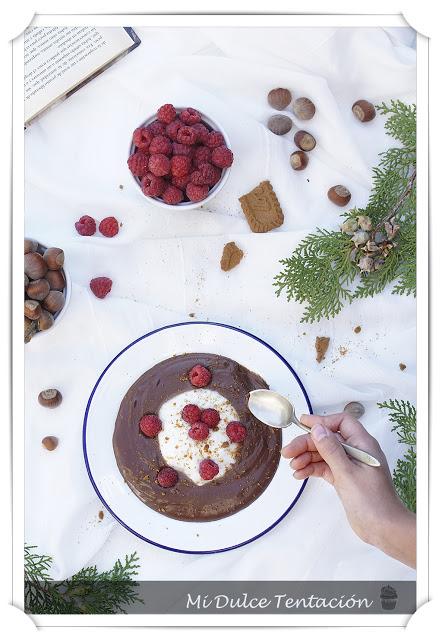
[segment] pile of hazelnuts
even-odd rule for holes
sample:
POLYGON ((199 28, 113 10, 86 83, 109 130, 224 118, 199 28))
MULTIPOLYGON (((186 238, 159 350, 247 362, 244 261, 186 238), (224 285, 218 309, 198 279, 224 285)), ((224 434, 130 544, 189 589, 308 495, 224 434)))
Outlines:
POLYGON ((63 270, 64 260, 64 253, 62 249, 54 247, 46 248, 41 245, 35 240, 25 239, 24 244, 24 339, 25 343, 29 342, 37 332, 44 331, 52 327, 57 316, 62 309, 65 303, 66 278, 63 270))
MULTIPOLYGON (((268 128, 276 135, 286 135, 295 125, 294 143, 299 148, 290 155, 290 163, 293 170, 298 171, 306 169, 309 159, 307 153, 313 150, 317 144, 314 136, 306 130, 297 128, 289 115, 275 114, 270 117, 267 123, 268 128)), ((313 118, 316 112, 316 108, 313 102, 307 97, 300 97, 294 100, 291 91, 286 88, 274 88, 268 94, 268 104, 277 111, 283 111, 288 109, 290 105, 294 115, 299 121, 307 121, 313 118)), ((366 100, 357 100, 352 107, 352 112, 359 121, 364 123, 373 120, 376 114, 375 106, 366 100)), ((350 192, 344 185, 335 185, 328 190, 328 197, 330 201, 339 206, 346 206, 352 197, 350 192)))

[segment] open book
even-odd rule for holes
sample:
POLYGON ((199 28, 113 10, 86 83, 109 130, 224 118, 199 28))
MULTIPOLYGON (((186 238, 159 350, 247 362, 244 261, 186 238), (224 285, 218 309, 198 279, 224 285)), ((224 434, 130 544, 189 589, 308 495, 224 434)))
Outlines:
POLYGON ((118 59, 138 46, 140 39, 130 27, 52 26, 50 27, 31 27, 24 32, 24 75, 25 125, 48 108, 67 97, 118 59))

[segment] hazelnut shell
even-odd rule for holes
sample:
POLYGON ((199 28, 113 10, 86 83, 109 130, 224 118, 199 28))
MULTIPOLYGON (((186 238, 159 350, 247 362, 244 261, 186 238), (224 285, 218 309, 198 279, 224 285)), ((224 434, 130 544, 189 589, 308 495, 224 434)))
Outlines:
POLYGON ((32 252, 36 252, 38 248, 38 243, 32 239, 26 238, 24 240, 24 254, 26 254, 32 252))
POLYGON ((275 88, 269 92, 268 97, 268 102, 273 109, 280 110, 284 110, 290 103, 292 99, 292 95, 289 89, 283 88, 275 88))
POLYGON ((312 118, 315 114, 316 109, 314 104, 309 98, 303 97, 299 97, 293 104, 293 111, 297 118, 304 120, 308 120, 312 118))
POLYGON ((307 152, 313 150, 316 145, 316 140, 313 135, 303 130, 298 130, 294 137, 294 141, 297 147, 302 150, 307 152))
POLYGON ((37 320, 40 316, 42 311, 41 306, 39 302, 35 300, 25 300, 24 305, 24 315, 31 320, 37 320))
POLYGON ((60 392, 56 389, 47 389, 40 392, 38 396, 38 402, 43 406, 49 408, 53 408, 57 407, 61 404, 62 400, 62 396, 60 392))
POLYGON ((349 402, 344 408, 344 412, 349 414, 353 416, 354 418, 359 419, 365 413, 365 409, 363 405, 361 403, 353 401, 354 402, 349 402))
POLYGON ((50 288, 49 282, 43 278, 36 280, 30 282, 26 289, 26 292, 29 298, 40 301, 45 299, 48 294, 49 294, 50 288))
POLYGON ((358 100, 353 104, 352 109, 353 113, 356 117, 356 118, 362 122, 368 122, 374 119, 376 115, 376 110, 373 104, 366 100, 358 100))
POLYGON ((55 247, 46 249, 43 255, 43 259, 44 259, 49 269, 53 270, 57 270, 62 268, 64 263, 64 254, 63 250, 55 247))
POLYGON ((37 321, 38 330, 40 331, 44 331, 52 327, 54 323, 54 319, 52 315, 46 310, 44 309, 43 308, 40 316, 37 321))
POLYGON ((51 290, 63 291, 66 286, 66 282, 64 274, 62 270, 49 270, 46 275, 46 279, 49 283, 51 290))
POLYGON ((58 440, 59 439, 54 436, 47 436, 42 439, 42 443, 43 447, 47 449, 49 451, 53 451, 58 445, 58 440))
POLYGON ((277 135, 283 135, 287 133, 291 130, 293 123, 291 119, 287 116, 278 114, 279 115, 274 115, 269 118, 267 125, 269 129, 273 133, 277 135))
POLYGON ((37 330, 37 325, 36 321, 31 320, 25 316, 24 319, 24 343, 28 343, 35 334, 37 330))
POLYGON ((345 186, 341 185, 335 185, 329 189, 327 194, 329 199, 333 203, 338 206, 346 206, 349 202, 351 198, 351 194, 349 190, 345 186))
POLYGON ((42 303, 43 308, 50 312, 54 314, 60 311, 63 307, 65 302, 63 292, 55 290, 51 290, 42 303))
POLYGON ((48 266, 43 258, 39 253, 35 252, 31 252, 24 255, 24 273, 32 280, 36 280, 44 277, 48 270, 48 266))
POLYGON ((290 163, 293 169, 297 171, 305 169, 308 163, 309 159, 304 151, 300 150, 301 151, 296 151, 291 154, 290 159, 290 163))

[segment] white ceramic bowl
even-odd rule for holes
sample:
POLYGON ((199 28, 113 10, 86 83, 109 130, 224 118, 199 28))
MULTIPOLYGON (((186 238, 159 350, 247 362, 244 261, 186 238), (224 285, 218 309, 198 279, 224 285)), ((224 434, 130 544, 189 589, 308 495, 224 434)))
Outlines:
MULTIPOLYGON (((135 176, 130 172, 132 177, 135 182, 142 197, 150 201, 154 204, 165 209, 182 211, 198 208, 211 200, 214 196, 218 194, 225 185, 230 174, 231 167, 223 169, 221 177, 218 183, 211 188, 206 198, 197 202, 186 201, 175 205, 171 205, 164 202, 159 198, 145 195, 140 188, 141 180, 135 176)), ((227 147, 231 148, 230 141, 226 132, 222 126, 216 121, 198 109, 202 117, 202 123, 208 125, 212 129, 220 132, 223 136, 227 147)), ((157 119, 157 114, 155 113, 137 126, 134 128, 145 127, 157 119)), ((134 152, 135 146, 131 140, 129 151, 129 156, 134 152)), ((176 111, 179 113, 187 107, 175 107, 176 111)))

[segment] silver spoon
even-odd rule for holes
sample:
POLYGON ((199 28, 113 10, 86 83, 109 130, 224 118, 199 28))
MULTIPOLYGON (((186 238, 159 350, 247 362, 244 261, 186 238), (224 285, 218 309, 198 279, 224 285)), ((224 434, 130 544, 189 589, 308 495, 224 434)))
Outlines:
MULTIPOLYGON (((294 408, 287 398, 273 391, 265 389, 259 389, 249 393, 248 407, 252 414, 259 420, 270 427, 277 428, 284 428, 296 425, 304 431, 310 433, 311 429, 302 424, 298 419, 295 414, 294 408)), ((380 462, 372 455, 364 451, 343 442, 340 443, 349 456, 367 465, 376 467, 380 466, 380 462)))

